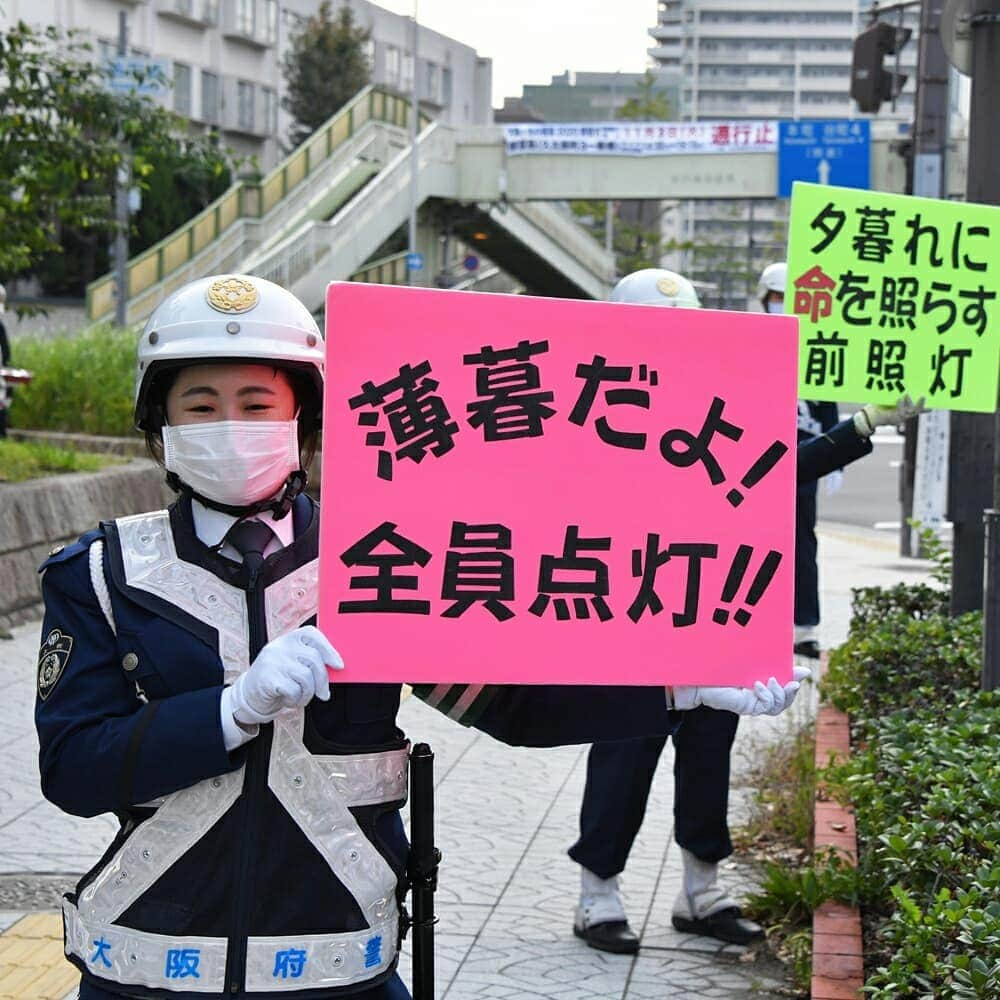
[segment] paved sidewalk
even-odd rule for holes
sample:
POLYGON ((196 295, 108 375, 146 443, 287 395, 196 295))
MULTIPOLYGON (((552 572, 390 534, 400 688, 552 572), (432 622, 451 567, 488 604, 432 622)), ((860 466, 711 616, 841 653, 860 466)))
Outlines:
MULTIPOLYGON (((444 1000, 557 998, 567 1000, 776 997, 784 982, 781 967, 771 962, 742 960, 742 949, 673 931, 669 913, 680 882, 680 861, 671 837, 672 770, 669 750, 657 776, 647 816, 623 882, 632 925, 642 933, 642 950, 636 958, 597 953, 572 936, 571 923, 580 872, 564 853, 575 836, 585 773, 586 747, 526 751, 505 747, 474 731, 465 730, 411 698, 401 709, 401 724, 412 739, 430 742, 436 754, 437 839, 444 855, 438 895, 437 962, 439 994, 444 1000)), ((0 930, 8 928, 0 939, 0 998, 61 999, 73 982, 73 970, 59 958, 57 904, 59 891, 68 886, 101 855, 118 824, 108 816, 83 821, 62 815, 38 793, 37 748, 31 721, 38 624, 16 628, 14 641, 0 642, 0 930)), ((894 538, 862 529, 826 524, 820 530, 823 595, 823 646, 839 644, 847 630, 850 587, 925 578, 926 565, 897 557, 894 538)), ((749 791, 742 778, 763 747, 805 720, 814 709, 815 691, 810 687, 787 717, 743 720, 736 740, 731 821, 741 821, 749 791)), ((726 883, 739 892, 752 884, 752 872, 735 860, 726 865, 726 883)), ((409 979, 409 958, 404 953, 402 974, 409 979)))

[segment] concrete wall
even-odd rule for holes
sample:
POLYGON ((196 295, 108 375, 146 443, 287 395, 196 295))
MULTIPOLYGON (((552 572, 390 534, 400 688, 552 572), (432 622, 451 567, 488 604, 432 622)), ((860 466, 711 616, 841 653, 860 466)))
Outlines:
POLYGON ((149 460, 140 459, 93 473, 70 474, 0 486, 0 626, 8 626, 31 619, 40 613, 40 592, 37 568, 55 545, 71 542, 81 534, 97 526, 101 520, 165 507, 173 495, 166 487, 162 469, 149 460))

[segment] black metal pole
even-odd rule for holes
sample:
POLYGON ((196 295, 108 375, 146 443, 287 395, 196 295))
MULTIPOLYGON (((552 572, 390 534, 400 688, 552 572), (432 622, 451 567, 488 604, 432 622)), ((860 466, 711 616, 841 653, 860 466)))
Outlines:
POLYGON ((436 889, 438 865, 441 855, 434 845, 434 814, 433 753, 428 744, 420 743, 413 746, 410 756, 410 852, 408 870, 412 896, 412 920, 413 1000, 434 1000, 434 923, 434 893, 436 889))
MULTIPOLYGON (((949 67, 940 34, 941 12, 940 0, 923 0, 921 5, 912 156, 912 164, 908 174, 908 193, 921 197, 938 198, 947 197, 945 162, 948 137, 949 95, 949 67)), ((917 554, 912 549, 913 532, 908 522, 913 515, 917 453, 918 422, 912 419, 904 424, 904 452, 900 475, 900 497, 902 508, 900 536, 900 554, 906 556, 917 554)))
MULTIPOLYGON (((952 419, 951 471, 949 477, 949 508, 954 527, 953 559, 952 612, 956 614, 983 607, 985 530, 983 518, 984 510, 993 506, 995 416, 986 414, 954 413, 952 419)), ((1000 100, 1000 62, 996 57, 1000 44, 1000 0, 973 0, 971 6, 972 80, 967 195, 968 202, 1000 205, 1000 150, 996 143, 996 115, 1000 100)), ((995 577, 999 568, 987 564, 987 571, 995 577)), ((994 616, 986 631, 998 629, 994 616)), ((990 638, 991 650, 995 650, 995 640, 990 638)))
MULTIPOLYGON (((1000 60, 996 57, 1000 47, 1000 0, 974 0, 972 7, 972 82, 967 196, 970 202, 1000 204, 1000 153, 996 140, 996 115, 1000 100, 1000 60)), ((984 622, 982 686, 986 691, 1000 687, 1000 410, 994 416, 972 415, 979 423, 982 433, 993 446, 990 462, 982 453, 980 474, 986 494, 992 493, 992 508, 984 513, 984 571, 980 577, 984 582, 984 622)))

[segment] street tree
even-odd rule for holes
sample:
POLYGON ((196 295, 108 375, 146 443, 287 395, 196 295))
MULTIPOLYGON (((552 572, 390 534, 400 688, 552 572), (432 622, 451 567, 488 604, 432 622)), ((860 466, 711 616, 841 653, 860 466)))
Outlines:
POLYGON ((297 146, 343 106, 360 90, 370 82, 370 70, 365 48, 370 39, 370 30, 355 24, 351 8, 345 5, 333 15, 330 0, 323 0, 315 14, 303 21, 291 37, 289 50, 284 57, 283 66, 287 92, 282 105, 295 119, 288 136, 292 146, 297 146))
POLYGON ((163 236, 213 198, 229 181, 229 160, 213 137, 188 135, 182 119, 137 93, 112 93, 107 86, 107 69, 93 57, 89 44, 55 27, 37 29, 20 22, 0 35, 0 174, 0 275, 7 278, 31 272, 38 274, 47 290, 80 293, 84 284, 107 266, 107 243, 115 231, 114 190, 120 166, 130 159, 132 183, 144 192, 144 208, 130 248, 134 251, 163 236))
MULTIPOLYGON (((662 249, 659 202, 647 200, 625 200, 613 204, 613 251, 618 272, 623 275, 642 268, 659 266, 662 249)), ((660 89, 656 75, 648 70, 636 84, 632 93, 617 112, 616 117, 621 120, 666 121, 671 119, 673 111, 667 92, 660 89)), ((582 199, 571 203, 575 216, 589 228, 596 239, 603 242, 609 202, 582 199)))

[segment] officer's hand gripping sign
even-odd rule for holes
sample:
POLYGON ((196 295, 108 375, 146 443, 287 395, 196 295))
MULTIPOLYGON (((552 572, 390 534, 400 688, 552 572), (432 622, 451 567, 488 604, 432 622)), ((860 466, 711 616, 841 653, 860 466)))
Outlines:
POLYGON ((800 318, 800 395, 807 399, 873 401, 892 404, 906 392, 914 399, 924 397, 928 408, 991 412, 996 409, 1000 363, 1000 252, 1000 208, 810 184, 796 183, 793 188, 785 311, 800 318))
POLYGON ((780 317, 343 283, 330 285, 327 304, 327 358, 322 491, 320 626, 345 657, 337 682, 633 684, 700 683, 744 685, 766 676, 790 677, 797 336, 795 320, 780 317))

